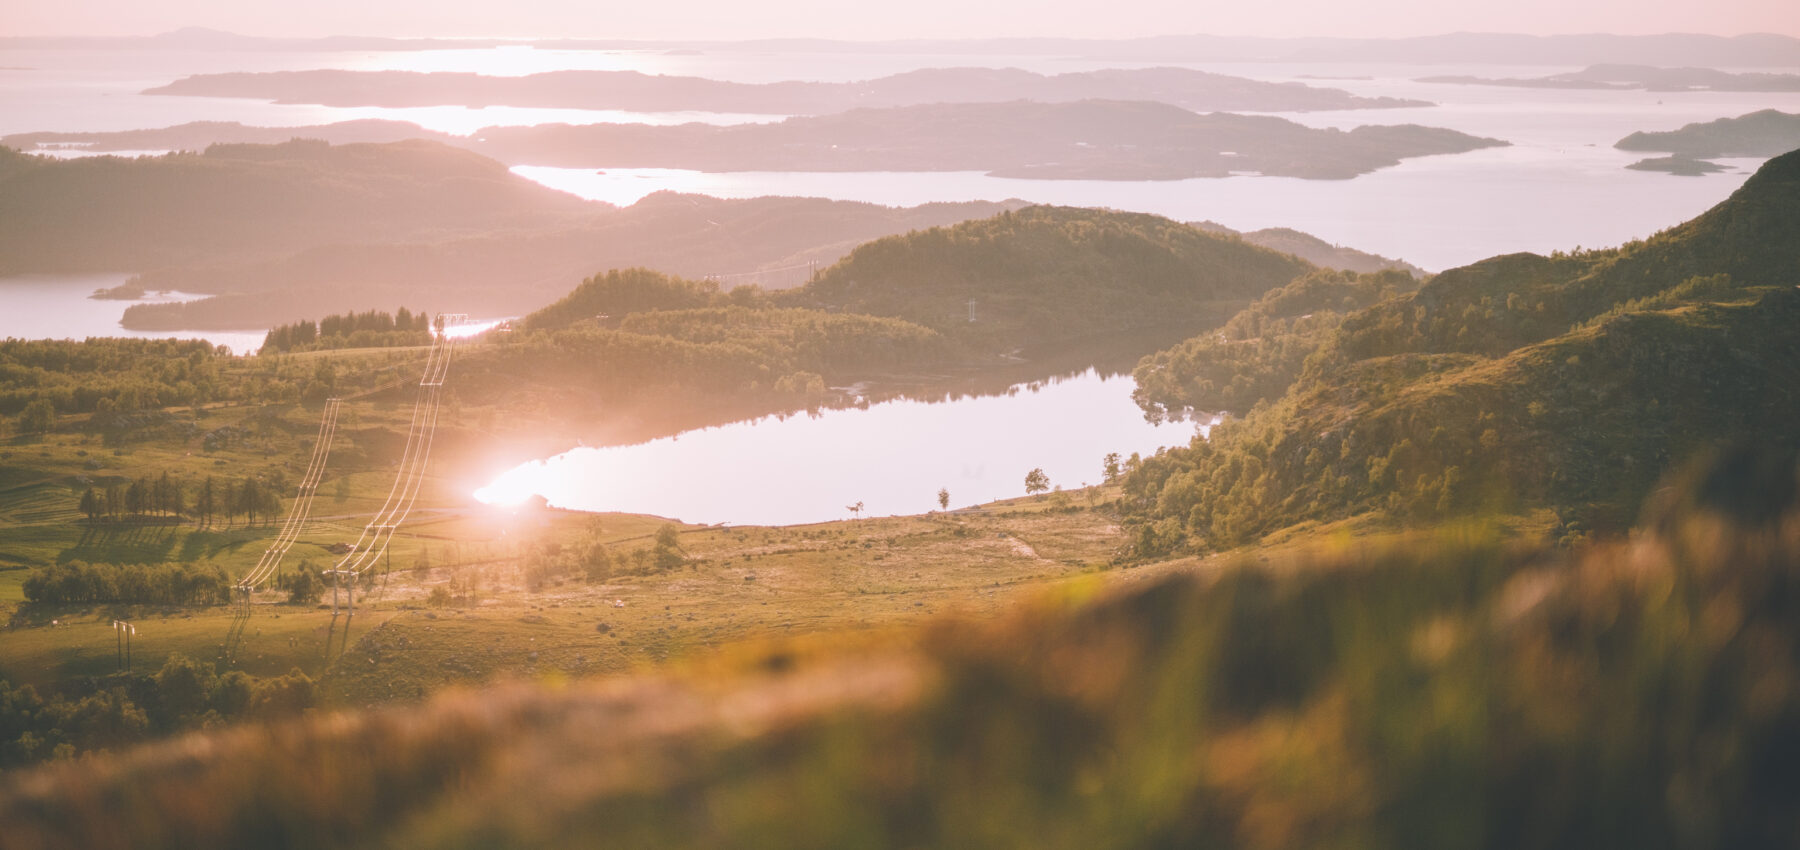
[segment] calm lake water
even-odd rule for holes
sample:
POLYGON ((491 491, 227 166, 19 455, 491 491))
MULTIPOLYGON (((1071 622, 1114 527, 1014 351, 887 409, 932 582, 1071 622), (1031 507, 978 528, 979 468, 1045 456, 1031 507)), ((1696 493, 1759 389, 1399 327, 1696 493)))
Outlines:
POLYGON ((1128 375, 1106 378, 1091 370, 1076 377, 1018 385, 1003 394, 941 402, 893 401, 858 409, 825 410, 699 430, 636 445, 579 449, 511 469, 475 494, 480 501, 507 505, 540 494, 554 506, 581 510, 647 513, 695 523, 796 524, 848 518, 847 506, 863 501, 865 517, 936 511, 939 488, 949 490, 952 508, 1023 495, 1025 474, 1042 467, 1052 484, 1072 490, 1101 480, 1103 458, 1108 452, 1150 454, 1160 447, 1188 443, 1197 431, 1193 423, 1148 424, 1130 398, 1133 383, 1128 375))
POLYGON ((267 330, 169 332, 128 330, 119 326, 119 320, 130 304, 188 300, 203 296, 180 293, 149 294, 143 301, 101 300, 88 297, 94 290, 116 286, 125 281, 127 274, 106 275, 38 275, 0 278, 0 338, 43 339, 84 339, 90 337, 164 338, 171 337, 204 339, 216 345, 225 345, 238 354, 252 353, 261 345, 267 330))

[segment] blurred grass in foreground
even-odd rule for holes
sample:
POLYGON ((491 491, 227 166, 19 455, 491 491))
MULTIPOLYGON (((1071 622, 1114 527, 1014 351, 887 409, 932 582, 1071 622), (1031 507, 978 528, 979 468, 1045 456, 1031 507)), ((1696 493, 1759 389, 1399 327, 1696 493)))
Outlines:
POLYGON ((1636 536, 1574 553, 1505 543, 1480 527, 1446 529, 1379 544, 1341 542, 1271 564, 1243 564, 1127 590, 1046 597, 999 623, 944 622, 887 646, 767 645, 669 675, 570 686, 518 685, 442 697, 416 708, 318 716, 289 724, 239 728, 0 779, 0 847, 1037 847, 1800 847, 1800 498, 1793 455, 1727 455, 1660 492, 1636 536))

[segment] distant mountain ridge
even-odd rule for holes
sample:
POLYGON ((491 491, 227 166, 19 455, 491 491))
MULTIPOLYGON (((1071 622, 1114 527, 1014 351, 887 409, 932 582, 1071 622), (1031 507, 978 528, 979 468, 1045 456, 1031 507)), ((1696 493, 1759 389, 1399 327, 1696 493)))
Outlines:
POLYGON ((27 37, 0 38, 0 47, 11 49, 209 49, 292 51, 478 49, 506 45, 532 45, 542 49, 603 49, 892 53, 1046 55, 1156 62, 1369 62, 1418 64, 1585 65, 1600 63, 1800 67, 1800 38, 1756 32, 1730 37, 1695 34, 1625 35, 1594 34, 1541 36, 1507 33, 1459 33, 1391 39, 1238 37, 1189 34, 1113 40, 1068 38, 919 39, 892 41, 847 41, 823 39, 764 39, 749 41, 652 41, 586 38, 510 39, 422 39, 346 36, 306 39, 259 38, 189 27, 149 38, 27 37))
POLYGON ((1624 90, 1643 90, 1655 92, 1716 91, 1751 92, 1785 92, 1800 91, 1800 74, 1734 73, 1699 67, 1661 67, 1645 65, 1606 64, 1589 66, 1583 70, 1533 78, 1491 78, 1461 75, 1423 77, 1419 82, 1529 88, 1624 90))
POLYGON ((654 75, 633 71, 570 70, 509 77, 450 72, 318 70, 195 75, 145 90, 142 94, 266 99, 281 103, 350 107, 499 106, 667 112, 691 111, 785 115, 817 115, 864 108, 1025 100, 1050 103, 1097 99, 1157 101, 1196 111, 1306 111, 1430 106, 1424 101, 1384 97, 1358 97, 1338 89, 1290 83, 1275 83, 1173 67, 1104 70, 1045 75, 1014 68, 928 68, 854 82, 789 81, 769 83, 742 83, 686 76, 654 75))

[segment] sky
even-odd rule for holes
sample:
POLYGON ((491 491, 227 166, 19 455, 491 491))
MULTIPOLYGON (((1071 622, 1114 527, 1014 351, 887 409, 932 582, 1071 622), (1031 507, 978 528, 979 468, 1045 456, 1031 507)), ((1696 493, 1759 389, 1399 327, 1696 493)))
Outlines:
POLYGON ((193 25, 250 35, 301 37, 336 35, 473 37, 589 37, 593 38, 731 40, 777 37, 810 37, 859 40, 1017 36, 1117 38, 1196 33, 1237 36, 1405 37, 1466 31, 1547 34, 1607 32, 1626 34, 1685 32, 1730 35, 1764 31, 1800 37, 1800 4, 1793 0, 1727 0, 1677 3, 1666 0, 1265 0, 1081 0, 910 0, 888 3, 833 0, 633 0, 349 0, 0 0, 0 35, 151 35, 193 25))

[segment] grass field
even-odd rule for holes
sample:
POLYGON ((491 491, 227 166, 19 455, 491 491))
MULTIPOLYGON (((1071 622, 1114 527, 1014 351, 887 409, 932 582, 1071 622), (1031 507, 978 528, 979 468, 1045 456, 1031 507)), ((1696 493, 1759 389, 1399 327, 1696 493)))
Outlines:
MULTIPOLYGON (((192 522, 88 523, 76 509, 84 487, 168 474, 182 480, 278 473, 289 481, 284 513, 317 433, 320 405, 216 406, 179 414, 195 423, 114 447, 69 420, 57 434, 12 440, 0 465, 0 605, 14 610, 0 637, 0 677, 46 689, 111 673, 118 667, 112 620, 129 618, 139 626, 132 667, 154 671, 173 652, 264 677, 299 669, 324 681, 328 699, 345 705, 414 699, 442 688, 500 677, 576 677, 632 671, 698 657, 743 639, 887 627, 949 612, 990 613, 1021 592, 1105 569, 1123 541, 1117 525, 1105 510, 1055 509, 1047 498, 1023 499, 950 514, 858 520, 792 527, 683 527, 679 540, 687 562, 667 572, 644 571, 593 582, 558 575, 546 587, 528 588, 524 569, 530 552, 593 540, 619 556, 649 546, 662 518, 535 509, 517 512, 480 505, 470 495, 490 472, 561 447, 556 436, 530 437, 501 411, 452 403, 445 407, 419 507, 395 537, 374 586, 359 587, 356 615, 332 617, 330 589, 318 607, 286 605, 279 591, 260 592, 248 621, 239 623, 230 607, 187 609, 134 606, 22 606, 21 582, 33 566, 75 560, 103 563, 193 562, 219 565, 235 577, 256 563, 280 521, 198 527, 192 522), (427 604, 432 590, 442 587, 456 600, 442 609, 427 604), (237 435, 209 452, 202 444, 207 432, 237 435)), ((326 547, 352 541, 390 492, 413 402, 409 385, 346 402, 308 524, 283 562, 283 570, 323 569, 339 558, 326 547)), ((335 352, 298 355, 303 358, 356 356, 335 352)))

